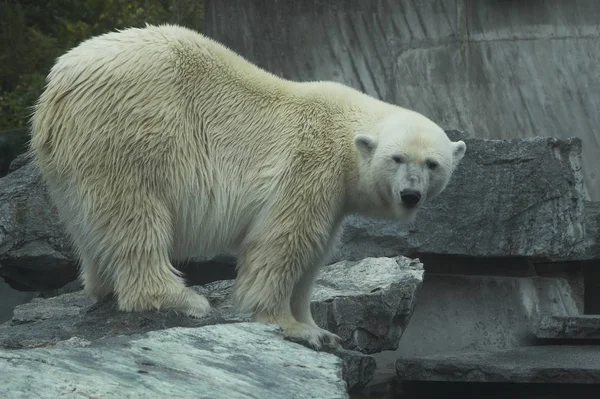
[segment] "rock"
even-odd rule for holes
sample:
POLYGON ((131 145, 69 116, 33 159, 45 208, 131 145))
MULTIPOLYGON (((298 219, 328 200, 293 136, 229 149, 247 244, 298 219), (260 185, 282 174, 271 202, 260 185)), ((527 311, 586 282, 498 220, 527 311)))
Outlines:
POLYGON ((24 291, 39 291, 60 288, 77 277, 76 263, 62 225, 58 219, 56 209, 51 203, 46 189, 34 164, 29 163, 6 176, 0 180, 0 274, 12 288, 24 291))
POLYGON ((538 339, 600 339, 600 315, 572 315, 568 316, 562 315, 543 315, 536 318, 532 321, 532 331, 538 339))
POLYGON ((561 345, 557 346, 550 345, 546 346, 533 346, 504 350, 473 352, 415 357, 401 357, 396 363, 396 369, 398 378, 403 381, 441 381, 464 382, 499 382, 522 383, 551 383, 596 384, 600 383, 600 346, 579 345, 575 346, 561 345))
POLYGON ((578 257, 582 260, 592 261, 600 259, 600 202, 585 201, 585 216, 586 238, 584 245, 581 249, 578 257))
POLYGON ((117 311, 115 302, 111 299, 96 304, 81 291, 61 295, 47 299, 35 298, 28 303, 16 307, 11 322, 0 325, 0 348, 19 349, 52 346, 59 342, 75 337, 91 341, 95 341, 107 336, 135 334, 175 327, 190 327, 246 321, 250 321, 249 315, 236 315, 228 299, 233 281, 224 281, 201 287, 194 288, 207 295, 212 305, 216 307, 212 313, 201 319, 196 319, 180 316, 174 312, 146 312, 126 313, 117 311))
POLYGON ((468 149, 466 154, 445 191, 420 211, 415 221, 408 225, 351 217, 346 224, 341 246, 333 261, 345 259, 356 260, 370 256, 382 257, 400 254, 411 257, 418 257, 427 255, 481 257, 527 257, 533 261, 558 261, 579 260, 585 241, 584 210, 584 191, 581 173, 581 141, 575 138, 567 140, 540 138, 504 140, 489 140, 466 138, 458 132, 447 132, 452 139, 464 138, 468 149))
MULTIPOLYGON (((396 348, 400 338, 410 319, 415 302, 415 297, 422 282, 423 268, 419 261, 399 258, 368 259, 358 262, 343 262, 324 267, 321 276, 317 282, 311 306, 315 320, 320 326, 340 335, 345 348, 369 353, 396 348)), ((117 312, 113 300, 95 304, 80 291, 47 298, 34 298, 31 302, 15 307, 12 326, 0 325, 0 347, 18 348, 38 345, 54 344, 58 341, 70 338, 73 334, 86 339, 96 339, 110 332, 126 334, 151 331, 159 328, 181 326, 187 327, 226 322, 232 318, 238 321, 229 299, 234 283, 232 279, 195 287, 200 292, 206 295, 216 309, 208 316, 198 321, 188 318, 182 318, 171 312, 146 312, 129 314, 117 312), (40 323, 40 328, 30 328, 33 323, 40 323)), ((246 316, 240 320, 249 320, 246 316)))
MULTIPOLYGON (((361 262, 345 262, 325 267, 315 287, 315 295, 311 305, 315 313, 315 320, 320 326, 341 335, 345 349, 333 353, 343 359, 343 376, 351 392, 364 387, 372 378, 375 368, 375 360, 367 354, 382 348, 395 348, 410 318, 418 289, 422 281, 423 270, 420 262, 399 257, 391 259, 367 259, 361 262)), ((30 302, 16 307, 11 321, 0 326, 0 348, 23 350, 53 346, 77 338, 77 342, 96 342, 111 336, 139 334, 178 327, 191 328, 213 325, 247 322, 251 321, 250 314, 238 314, 232 305, 231 295, 235 280, 223 280, 193 288, 206 295, 214 310, 203 319, 194 319, 178 315, 174 311, 125 313, 117 311, 115 302, 112 298, 96 304, 81 291, 77 291, 47 298, 35 298, 30 302)))
POLYGON ((358 352, 346 350, 342 351, 337 351, 333 353, 343 360, 343 371, 342 375, 347 384, 348 392, 352 393, 360 391, 370 383, 375 373, 377 365, 375 360, 372 356, 364 355, 358 352))
POLYGON ((29 153, 25 152, 25 153, 19 155, 11 162, 9 167, 8 172, 11 173, 21 168, 27 164, 31 161, 31 156, 29 153))
POLYGON ((342 378, 342 361, 334 355, 316 352, 283 339, 276 326, 254 323, 237 323, 194 328, 173 328, 141 334, 113 336, 92 343, 74 336, 68 343, 54 347, 23 350, 0 350, 0 397, 13 397, 18 393, 21 397, 36 398, 77 397, 132 398, 147 397, 152 398, 167 397, 188 398, 203 397, 232 399, 237 398, 348 398, 345 382, 342 378))
POLYGON ((314 319, 317 324, 339 335, 345 348, 356 350, 365 353, 375 353, 384 350, 392 350, 396 348, 413 312, 417 294, 423 280, 423 266, 419 261, 401 257, 395 258, 369 258, 356 262, 345 261, 324 267, 316 284, 311 306, 314 319))
MULTIPOLYGON (((16 307, 12 321, 0 326, 0 348, 9 349, 15 352, 27 351, 37 348, 68 347, 85 347, 96 342, 103 342, 109 337, 127 336, 182 327, 192 329, 238 323, 247 323, 251 321, 249 315, 235 314, 229 299, 233 281, 220 281, 195 289, 207 295, 215 309, 210 315, 202 319, 192 319, 178 315, 174 312, 121 313, 116 310, 115 303, 110 300, 96 305, 80 291, 46 299, 36 298, 29 303, 16 307)), ((341 375, 346 383, 349 392, 361 389, 371 380, 375 369, 375 360, 370 356, 352 350, 341 350, 331 352, 342 360, 341 375)), ((299 345, 292 342, 286 341, 291 345, 299 345)), ((267 343, 270 337, 263 337, 267 343)))

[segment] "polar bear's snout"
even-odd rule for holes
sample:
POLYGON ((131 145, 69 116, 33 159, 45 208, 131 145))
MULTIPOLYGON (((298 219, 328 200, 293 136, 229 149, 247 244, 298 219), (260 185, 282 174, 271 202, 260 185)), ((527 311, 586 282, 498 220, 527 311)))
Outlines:
POLYGON ((405 189, 401 191, 400 196, 403 203, 405 207, 412 208, 416 206, 417 206, 420 201, 422 197, 422 195, 418 190, 412 189, 405 189))

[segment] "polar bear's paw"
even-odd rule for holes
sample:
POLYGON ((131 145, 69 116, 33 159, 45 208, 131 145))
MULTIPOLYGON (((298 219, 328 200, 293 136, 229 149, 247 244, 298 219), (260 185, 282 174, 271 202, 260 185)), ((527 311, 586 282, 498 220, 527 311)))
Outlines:
POLYGON ((298 343, 316 350, 320 350, 325 348, 336 349, 341 349, 341 340, 339 336, 324 329, 309 324, 297 322, 293 322, 291 323, 282 325, 284 337, 287 340, 298 343))
POLYGON ((130 294, 122 295, 118 298, 119 310, 129 312, 158 310, 161 311, 173 311, 186 316, 196 318, 202 318, 210 312, 211 308, 210 304, 206 298, 192 289, 187 287, 181 287, 181 289, 174 289, 180 287, 175 287, 169 290, 165 289, 158 293, 153 294, 146 292, 138 296, 134 296, 130 294))
POLYGON ((196 292, 190 288, 186 288, 185 292, 179 306, 175 306, 173 309, 184 314, 187 316, 195 318, 202 318, 210 312, 211 308, 210 304, 206 298, 206 297, 196 292))

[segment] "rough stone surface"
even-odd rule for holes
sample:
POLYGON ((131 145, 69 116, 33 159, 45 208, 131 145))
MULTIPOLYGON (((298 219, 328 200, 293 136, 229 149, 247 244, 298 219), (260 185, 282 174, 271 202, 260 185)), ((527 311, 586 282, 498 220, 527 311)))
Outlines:
MULTIPOLYGON (((214 307, 213 312, 203 319, 193 319, 181 316, 173 312, 150 312, 128 313, 118 312, 113 300, 95 304, 80 291, 46 299, 36 298, 29 303, 16 307, 12 321, 0 326, 0 348, 22 351, 37 348, 61 346, 75 346, 82 342, 97 342, 107 338, 119 335, 125 336, 181 327, 190 328, 248 322, 252 321, 249 315, 235 313, 230 301, 230 293, 233 281, 219 281, 203 287, 194 287, 200 292, 204 293, 214 307)), ((342 376, 347 383, 349 392, 363 388, 371 380, 375 367, 375 360, 371 357, 349 349, 332 352, 343 360, 342 376)))
MULTIPOLYGON (((393 256, 397 254, 413 257, 429 254, 477 257, 506 257, 513 256, 528 257, 533 260, 570 260, 579 258, 584 244, 584 201, 580 169, 581 143, 578 139, 560 140, 537 137, 530 139, 500 140, 466 139, 468 151, 445 191, 420 211, 415 221, 407 225, 378 221, 352 216, 346 224, 341 246, 333 261, 344 259, 356 260, 368 256, 393 256)), ((459 132, 448 132, 450 137, 460 137, 459 132)))
POLYGON ((138 335, 109 337, 93 343, 75 337, 53 348, 42 348, 16 351, 0 350, 0 397, 49 398, 61 397, 136 398, 251 398, 261 399, 274 398, 349 398, 342 376, 342 360, 332 354, 316 352, 299 345, 284 341, 275 327, 256 323, 237 323, 196 328, 175 328, 138 335))
MULTIPOLYGON (((378 348, 395 348, 411 316, 415 296, 422 281, 423 270, 421 263, 403 258, 365 260, 361 262, 335 264, 325 267, 315 289, 315 297, 312 303, 317 323, 342 337, 344 350, 335 352, 343 361, 343 376, 352 392, 369 383, 375 369, 375 362, 373 358, 362 353, 370 353, 378 348)), ((206 295, 214 310, 201 320, 181 316, 172 311, 124 313, 117 311, 115 301, 111 299, 95 304, 81 290, 48 298, 35 298, 30 302, 16 307, 11 321, 0 326, 0 348, 11 349, 27 349, 53 346, 73 338, 93 342, 109 336, 138 334, 177 327, 188 328, 250 321, 250 315, 237 313, 232 305, 231 296, 234 280, 224 280, 193 288, 206 295)))
POLYGON ((535 319, 532 323, 532 330, 536 337, 542 339, 600 339, 600 315, 573 315, 569 316, 557 315, 544 315, 535 319))
POLYGON ((550 346, 534 346, 503 350, 417 357, 401 357, 396 363, 396 367, 398 378, 405 381, 442 381, 465 382, 499 382, 522 383, 555 383, 596 384, 600 383, 600 346, 550 346))
POLYGON ((17 156, 16 158, 12 160, 9 167, 8 172, 11 173, 22 167, 26 165, 31 161, 31 157, 29 153, 26 152, 17 156))
POLYGON ((585 216, 586 240, 583 247, 580 251, 582 253, 577 257, 583 260, 600 260, 600 202, 595 202, 585 201, 585 216))
POLYGON ((369 258, 356 262, 344 262, 324 267, 316 285, 311 306, 315 322, 338 334, 342 340, 344 347, 366 353, 373 353, 397 348, 400 339, 408 324, 414 308, 417 294, 423 280, 423 266, 419 261, 403 257, 394 258, 369 258))
POLYGON ((542 135, 565 139, 571 136, 581 137, 584 144, 584 176, 592 200, 600 201, 600 176, 597 172, 597 161, 600 157, 600 94, 600 69, 593 66, 600 64, 600 10, 594 0, 494 1, 451 0, 437 1, 389 0, 367 1, 345 0, 286 2, 274 0, 253 1, 239 0, 205 0, 205 32, 274 74, 296 80, 331 80, 345 83, 374 96, 423 113, 444 127, 464 129, 481 138, 521 138, 542 135))
POLYGON ((51 203, 39 173, 33 164, 30 163, 0 179, 0 275, 13 288, 24 291, 37 291, 59 288, 77 277, 76 263, 62 225, 58 219, 55 207, 51 203))

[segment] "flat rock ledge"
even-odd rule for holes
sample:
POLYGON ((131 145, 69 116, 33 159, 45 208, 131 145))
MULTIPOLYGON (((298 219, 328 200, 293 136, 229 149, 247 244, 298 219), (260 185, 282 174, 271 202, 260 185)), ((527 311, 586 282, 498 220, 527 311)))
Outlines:
POLYGON ((542 315, 532 320, 531 327, 533 334, 539 339, 600 339, 600 317, 597 315, 542 315))
MULTIPOLYGON (((238 340, 239 347, 231 346, 239 331, 253 327, 247 333, 268 346, 271 342, 294 364, 303 362, 296 359, 312 359, 304 364, 308 369, 324 367, 345 382, 341 393, 354 392, 367 385, 373 377, 376 365, 374 358, 368 355, 379 348, 396 348, 414 308, 415 298, 423 280, 423 266, 417 259, 397 258, 370 258, 355 262, 342 262, 325 267, 317 283, 312 304, 315 320, 320 326, 340 335, 345 349, 327 354, 315 351, 284 339, 278 328, 251 322, 250 315, 236 312, 231 301, 234 280, 224 280, 193 288, 206 295, 214 310, 204 318, 193 319, 168 311, 126 313, 117 311, 114 299, 94 303, 81 290, 48 298, 37 298, 16 308, 12 320, 0 326, 0 369, 16 367, 16 371, 23 369, 37 376, 21 388, 55 393, 45 379, 51 380, 50 374, 66 372, 65 381, 81 381, 81 387, 88 387, 88 375, 119 374, 115 384, 116 390, 124 395, 143 396, 143 391, 132 390, 137 385, 136 352, 127 348, 139 339, 147 339, 165 343, 157 346, 150 358, 177 357, 179 352, 187 354, 183 362, 197 361, 204 369, 211 365, 215 370, 181 374, 186 381, 183 388, 198 393, 211 385, 212 381, 199 381, 202 375, 223 374, 214 386, 221 386, 224 397, 234 398, 245 394, 243 379, 229 386, 227 381, 237 381, 237 375, 251 372, 247 370, 237 370, 234 361, 230 367, 220 357, 213 359, 212 355, 219 347, 220 355, 239 360, 244 367, 262 369, 269 377, 260 384, 249 387, 251 393, 243 397, 292 397, 283 390, 287 380, 296 378, 299 386, 304 386, 307 396, 294 384, 288 384, 295 397, 314 397, 316 391, 337 384, 325 371, 312 377, 293 377, 295 366, 289 366, 282 376, 280 360, 273 358, 273 364, 265 366, 268 358, 263 347, 238 340), (114 351, 121 353, 115 362, 103 356, 92 362, 97 353, 114 351), (173 351, 167 342, 177 345, 180 334, 188 341, 179 351, 173 351), (62 359, 63 355, 72 360, 62 363, 55 360, 32 360, 30 365, 28 359, 62 359), (209 343, 201 347, 188 343, 195 339, 209 343), (339 364, 323 358, 330 355, 339 360, 339 364), (68 377, 69 373, 82 374, 81 378, 68 377), (223 337, 224 343, 208 337, 223 337), (98 372, 90 373, 93 362, 98 372), (308 351, 296 356, 294 351, 308 351), (257 390, 260 385, 265 392, 257 390), (85 351, 79 343, 84 343, 85 351)), ((181 375, 166 360, 155 367, 172 376, 181 375)), ((84 392, 90 396, 111 397, 111 391, 84 392)), ((100 389, 97 382, 91 381, 88 389, 100 389)), ((346 397, 331 395, 319 391, 318 397, 346 397)), ((221 391, 211 391, 210 397, 219 397, 221 391)), ((163 392, 149 384, 148 389, 163 392)), ((166 382, 162 389, 171 389, 166 382)), ((256 371, 258 379, 262 372, 256 371)))
POLYGON ((600 384, 600 346, 586 345, 545 345, 522 347, 513 349, 413 357, 404 357, 397 360, 396 365, 396 370, 399 380, 406 381, 437 381, 470 382, 550 383, 555 384, 565 383, 576 384, 600 384))
POLYGON ((76 337, 61 342, 54 347, 23 350, 0 350, 0 397, 41 398, 74 397, 102 398, 192 398, 203 397, 232 399, 239 398, 273 399, 286 398, 348 398, 346 384, 342 378, 342 360, 333 354, 318 352, 284 341, 276 326, 254 323, 237 323, 192 328, 174 328, 137 335, 111 337, 92 342, 76 337))

